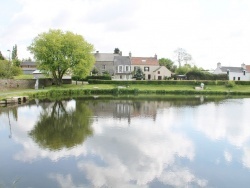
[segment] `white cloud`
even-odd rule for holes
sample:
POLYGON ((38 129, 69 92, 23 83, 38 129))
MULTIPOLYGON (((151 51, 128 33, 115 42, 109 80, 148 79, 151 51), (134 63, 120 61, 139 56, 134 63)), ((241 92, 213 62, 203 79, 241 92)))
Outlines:
POLYGON ((239 66, 243 62, 250 65, 250 58, 248 54, 250 36, 248 34, 250 30, 249 24, 250 18, 249 8, 250 4, 248 0, 223 0, 219 1, 191 0, 187 1, 181 0, 172 1, 168 0, 163 1, 159 0, 152 1, 148 0, 97 0, 93 1, 87 0, 13 0, 8 3, 4 2, 0 2, 0 6, 11 11, 1 16, 7 15, 6 20, 0 22, 0 49, 5 56, 8 56, 7 49, 12 49, 13 44, 18 44, 19 58, 26 58, 30 56, 26 48, 31 44, 32 39, 42 32, 46 32, 51 28, 56 28, 64 30, 69 30, 84 36, 86 40, 93 44, 98 51, 105 52, 113 52, 114 48, 119 47, 125 55, 131 51, 134 56, 152 56, 156 53, 159 58, 166 57, 174 59, 174 51, 177 47, 181 47, 185 49, 193 56, 195 65, 207 68, 215 68, 218 61, 224 65, 239 66))

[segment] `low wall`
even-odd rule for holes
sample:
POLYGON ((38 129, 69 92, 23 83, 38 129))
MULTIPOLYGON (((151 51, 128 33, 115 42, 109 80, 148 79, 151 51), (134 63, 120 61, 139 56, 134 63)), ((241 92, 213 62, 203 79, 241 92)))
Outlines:
MULTIPOLYGON (((35 84, 36 80, 34 79, 23 79, 19 80, 13 79, 0 79, 0 90, 10 89, 13 88, 18 89, 16 88, 23 89, 31 89, 35 88, 35 84)), ((52 84, 52 79, 39 79, 39 88, 45 87, 47 86, 51 86, 52 84)))

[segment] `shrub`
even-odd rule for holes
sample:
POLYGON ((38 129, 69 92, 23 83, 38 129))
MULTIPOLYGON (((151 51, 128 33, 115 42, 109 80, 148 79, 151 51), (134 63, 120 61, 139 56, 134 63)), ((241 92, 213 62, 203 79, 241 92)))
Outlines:
POLYGON ((225 87, 230 87, 231 88, 235 86, 235 82, 233 81, 228 81, 225 85, 227 86, 225 87))

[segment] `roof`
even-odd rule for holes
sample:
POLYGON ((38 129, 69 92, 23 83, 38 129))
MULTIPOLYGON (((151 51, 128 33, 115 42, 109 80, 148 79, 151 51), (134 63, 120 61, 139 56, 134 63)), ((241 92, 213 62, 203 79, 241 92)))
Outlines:
POLYGON ((131 61, 129 56, 115 56, 114 59, 114 64, 117 65, 131 65, 131 61))
POLYGON ((246 65, 246 68, 247 72, 250 72, 250 65, 246 65))
POLYGON ((132 57, 131 60, 132 65, 148 65, 155 66, 159 66, 159 62, 158 62, 157 58, 153 57, 132 57))
POLYGON ((32 61, 23 61, 23 63, 22 61, 20 65, 23 66, 29 65, 30 67, 30 65, 35 66, 36 66, 36 63, 32 61))
POLYGON ((96 61, 114 61, 114 57, 117 56, 121 56, 119 54, 107 53, 98 53, 100 52, 94 54, 96 61))
POLYGON ((221 69, 221 71, 226 73, 229 69, 230 72, 236 72, 241 73, 244 69, 241 67, 227 67, 223 66, 219 68, 221 69))

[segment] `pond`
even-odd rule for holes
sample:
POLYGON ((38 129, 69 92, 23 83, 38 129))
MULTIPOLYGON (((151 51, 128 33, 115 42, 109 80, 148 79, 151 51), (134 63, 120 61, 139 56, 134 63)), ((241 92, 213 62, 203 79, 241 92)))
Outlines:
POLYGON ((228 98, 194 97, 183 97, 119 98, 104 98, 96 97, 74 98, 54 101, 46 100, 35 100, 23 105, 0 108, 0 187, 37 187, 46 188, 92 187, 153 187, 157 188, 166 187, 250 187, 250 128, 249 120, 250 98, 232 99, 228 98))

